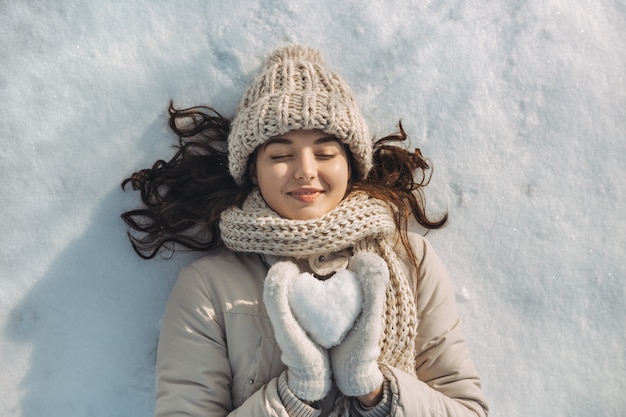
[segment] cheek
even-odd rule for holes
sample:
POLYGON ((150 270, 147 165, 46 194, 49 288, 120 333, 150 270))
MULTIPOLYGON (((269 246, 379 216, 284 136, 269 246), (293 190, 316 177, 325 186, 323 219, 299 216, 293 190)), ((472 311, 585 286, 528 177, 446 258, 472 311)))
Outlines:
POLYGON ((273 164, 258 164, 256 172, 256 184, 261 189, 269 187, 273 189, 278 184, 285 178, 287 174, 286 169, 284 166, 273 164))
POLYGON ((350 179, 351 172, 350 167, 347 160, 339 162, 330 172, 329 178, 334 181, 338 185, 347 186, 350 179))

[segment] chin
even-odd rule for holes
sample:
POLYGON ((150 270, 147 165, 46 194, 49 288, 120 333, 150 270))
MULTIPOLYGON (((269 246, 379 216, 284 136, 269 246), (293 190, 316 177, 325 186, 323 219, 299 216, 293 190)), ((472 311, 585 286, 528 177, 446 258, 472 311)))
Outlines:
POLYGON ((300 211, 290 213, 286 217, 293 220, 311 220, 319 218, 323 216, 327 212, 322 210, 298 210, 300 211))
POLYGON ((316 219, 321 217, 323 215, 309 214, 305 214, 307 215, 302 214, 300 215, 293 215, 288 217, 289 219, 294 220, 311 220, 316 219))

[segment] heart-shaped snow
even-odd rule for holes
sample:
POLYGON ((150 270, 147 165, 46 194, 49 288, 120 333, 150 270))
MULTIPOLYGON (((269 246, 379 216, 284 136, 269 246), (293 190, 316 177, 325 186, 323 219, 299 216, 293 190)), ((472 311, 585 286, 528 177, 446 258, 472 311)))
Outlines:
POLYGON ((327 349, 340 343, 352 327, 362 308, 363 297, 359 282, 355 274, 351 271, 343 269, 337 272, 331 277, 323 281, 317 279, 309 273, 303 273, 291 280, 288 296, 290 306, 298 322, 315 342, 327 349))

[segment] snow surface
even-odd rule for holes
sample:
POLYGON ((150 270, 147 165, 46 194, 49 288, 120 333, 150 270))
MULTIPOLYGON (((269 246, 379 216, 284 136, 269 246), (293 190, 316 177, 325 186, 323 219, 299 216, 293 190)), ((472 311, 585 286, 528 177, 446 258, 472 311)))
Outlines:
POLYGON ((436 168, 429 196, 433 210, 449 210, 449 227, 428 235, 452 274, 468 341, 495 416, 626 416, 625 352, 626 206, 626 4, 621 0, 400 1, 312 0, 147 1, 0 1, 0 176, 0 278, 0 416, 150 416, 152 412, 155 347, 166 298, 180 268, 193 257, 187 255, 168 260, 142 261, 131 251, 119 213, 138 204, 134 193, 122 193, 119 184, 125 176, 171 154, 175 138, 168 132, 166 110, 170 98, 179 106, 211 104, 231 116, 247 83, 271 48, 296 41, 320 48, 327 62, 351 83, 376 134, 391 133, 399 120, 436 168))
POLYGON ((342 269, 326 280, 321 280, 307 272, 298 274, 294 277, 284 277, 288 282, 288 301, 293 315, 303 330, 307 332, 312 340, 326 349, 339 345, 346 335, 354 326, 363 306, 363 291, 360 280, 352 270, 342 269))

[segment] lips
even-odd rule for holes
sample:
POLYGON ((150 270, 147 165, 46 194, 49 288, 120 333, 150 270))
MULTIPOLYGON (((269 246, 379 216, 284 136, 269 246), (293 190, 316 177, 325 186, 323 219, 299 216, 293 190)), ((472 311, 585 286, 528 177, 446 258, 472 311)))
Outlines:
POLYGON ((318 197, 322 194, 322 190, 295 190, 287 193, 292 197, 302 202, 309 203, 314 201, 318 197))

